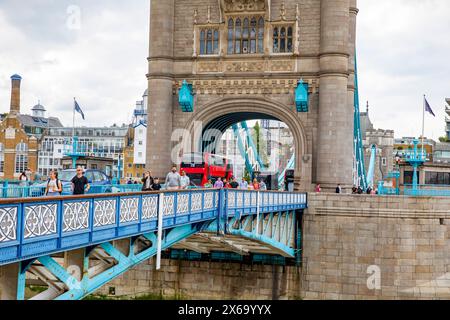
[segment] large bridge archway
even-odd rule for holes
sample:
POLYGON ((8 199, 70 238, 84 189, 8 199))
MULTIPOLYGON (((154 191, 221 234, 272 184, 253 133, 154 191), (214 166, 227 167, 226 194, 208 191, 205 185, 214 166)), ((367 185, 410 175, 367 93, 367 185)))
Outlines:
MULTIPOLYGON (((198 138, 194 133, 196 124, 202 123, 202 133, 209 129, 216 129, 223 132, 234 124, 244 121, 262 119, 277 120, 285 123, 289 128, 293 136, 295 151, 296 190, 308 190, 311 186, 312 170, 311 166, 312 160, 307 151, 307 141, 305 129, 297 114, 287 106, 276 101, 255 97, 250 98, 226 98, 203 105, 187 122, 186 130, 190 132, 193 139, 199 138, 203 138, 203 134, 198 138)), ((192 141, 193 146, 201 145, 201 141, 192 141)))

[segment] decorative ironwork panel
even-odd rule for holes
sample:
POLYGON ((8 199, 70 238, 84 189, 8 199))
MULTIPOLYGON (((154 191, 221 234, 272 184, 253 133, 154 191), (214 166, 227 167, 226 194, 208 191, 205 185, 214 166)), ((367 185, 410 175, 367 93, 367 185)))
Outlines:
POLYGON ((120 223, 134 222, 139 220, 139 216, 138 212, 139 208, 139 198, 135 197, 133 198, 122 198, 120 202, 120 223))
POLYGON ((251 205, 253 206, 257 206, 257 193, 255 192, 251 194, 251 205))
POLYGON ((219 208, 219 194, 220 193, 216 192, 214 194, 215 202, 214 200, 215 204, 214 208, 219 208))
POLYGON ((194 193, 192 194, 191 205, 191 211, 198 211, 202 210, 202 193, 194 193))
POLYGON ((51 204, 31 205, 25 207, 25 227, 24 238, 27 239, 43 236, 51 235, 56 234, 57 224, 57 203, 51 204))
POLYGON ((228 202, 228 207, 230 208, 234 208, 236 205, 235 200, 236 202, 236 193, 234 192, 229 192, 228 195, 227 204, 228 202))
POLYGON ((96 200, 94 204, 94 227, 99 227, 112 225, 116 224, 116 209, 117 201, 114 199, 110 199, 106 200, 96 200))
POLYGON ((0 209, 0 242, 6 242, 13 241, 17 240, 17 223, 18 207, 5 207, 0 209))
POLYGON ((245 207, 250 207, 251 203, 251 194, 247 192, 248 193, 244 193, 244 203, 245 207))
POLYGON ((145 197, 144 195, 143 199, 142 210, 142 220, 148 220, 157 218, 158 214, 158 196, 149 196, 145 197))
POLYGON ((164 195, 163 212, 163 216, 169 216, 174 215, 174 208, 175 196, 174 194, 164 195))
POLYGON ((242 192, 238 192, 237 195, 237 207, 242 207, 243 205, 243 201, 244 193, 242 192))
POLYGON ((185 193, 181 194, 178 194, 177 199, 177 215, 181 215, 189 213, 189 194, 185 193))
POLYGON ((265 206, 269 205, 269 195, 268 193, 264 193, 263 198, 263 205, 265 206))
POLYGON ((212 209, 213 207, 213 199, 214 193, 212 192, 206 192, 204 195, 204 209, 212 209))
POLYGON ((82 202, 72 202, 64 203, 63 212, 63 232, 70 232, 88 229, 89 227, 89 219, 90 201, 84 201, 82 202))

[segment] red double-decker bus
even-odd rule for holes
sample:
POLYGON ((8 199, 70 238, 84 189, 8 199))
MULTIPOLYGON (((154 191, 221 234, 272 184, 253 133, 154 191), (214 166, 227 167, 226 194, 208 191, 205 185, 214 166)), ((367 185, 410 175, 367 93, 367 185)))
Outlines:
POLYGON ((219 178, 230 180, 233 176, 233 167, 231 161, 225 157, 208 153, 192 153, 183 155, 180 172, 185 171, 191 182, 191 186, 198 187, 204 187, 207 183, 210 178, 213 183, 219 178))

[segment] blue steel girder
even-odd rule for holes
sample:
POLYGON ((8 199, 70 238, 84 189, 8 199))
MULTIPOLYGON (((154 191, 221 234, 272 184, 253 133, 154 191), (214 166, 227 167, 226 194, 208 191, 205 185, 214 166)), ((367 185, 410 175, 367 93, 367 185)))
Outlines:
POLYGON ((355 51, 355 76, 354 83, 355 81, 354 102, 354 160, 355 170, 354 174, 357 176, 355 178, 357 186, 361 186, 364 191, 368 188, 367 181, 364 156, 364 152, 360 120, 360 110, 359 91, 358 80, 357 57, 355 51))
POLYGON ((17 199, 17 203, 0 200, 0 223, 8 228, 0 229, 0 265, 19 262, 18 282, 19 286, 17 296, 19 300, 24 299, 26 272, 33 273, 49 284, 49 292, 38 296, 53 299, 80 299, 96 290, 119 275, 156 254, 158 211, 162 214, 163 230, 162 249, 169 248, 175 244, 195 234, 215 233, 218 237, 237 236, 274 249, 273 253, 288 257, 294 256, 296 252, 295 231, 295 214, 307 207, 307 195, 302 193, 276 192, 270 191, 264 192, 230 189, 222 190, 210 190, 171 191, 159 193, 124 193, 117 195, 91 195, 80 197, 45 198, 29 200, 17 199), (73 253, 72 258, 81 269, 80 278, 75 277, 69 269, 65 269, 54 255, 64 252, 73 253), (99 268, 89 269, 89 259, 95 259, 104 264, 99 268), (136 251, 139 244, 138 239, 142 239, 146 247, 141 253, 136 251))
MULTIPOLYGON (((234 216, 228 218, 226 228, 227 231, 223 238, 227 239, 227 235, 236 236, 247 239, 251 241, 260 243, 263 246, 275 249, 272 253, 282 255, 282 256, 291 258, 295 257, 296 251, 295 233, 296 225, 296 211, 286 211, 288 212, 264 213, 260 213, 258 219, 258 215, 249 215, 240 217, 234 216), (259 228, 255 227, 259 222, 259 228)), ((205 233, 214 233, 215 229, 215 223, 211 222, 204 230, 205 233)))
MULTIPOLYGON (((112 244, 108 242, 100 245, 102 249, 117 261, 117 264, 92 278, 89 278, 88 274, 84 273, 82 280, 79 281, 69 275, 66 270, 62 267, 50 257, 43 257, 39 259, 49 271, 50 271, 59 279, 65 283, 69 290, 54 300, 79 300, 93 293, 105 284, 114 279, 135 266, 156 255, 157 249, 156 235, 154 233, 145 235, 146 239, 152 239, 152 246, 138 254, 134 254, 134 246, 128 255, 124 254, 112 244)), ((203 223, 192 225, 187 225, 175 228, 165 233, 162 244, 162 249, 164 250, 200 231, 203 227, 203 223)), ((89 260, 89 255, 85 255, 85 264, 89 260)))

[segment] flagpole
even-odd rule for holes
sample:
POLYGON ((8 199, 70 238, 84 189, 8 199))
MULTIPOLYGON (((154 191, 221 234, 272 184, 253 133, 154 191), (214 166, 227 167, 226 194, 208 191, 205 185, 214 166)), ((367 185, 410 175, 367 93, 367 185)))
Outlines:
POLYGON ((422 134, 422 152, 421 157, 423 157, 424 151, 424 142, 425 126, 425 106, 426 96, 424 93, 423 106, 423 117, 422 134))
POLYGON ((73 138, 75 135, 75 106, 76 98, 74 97, 73 113, 73 138))

